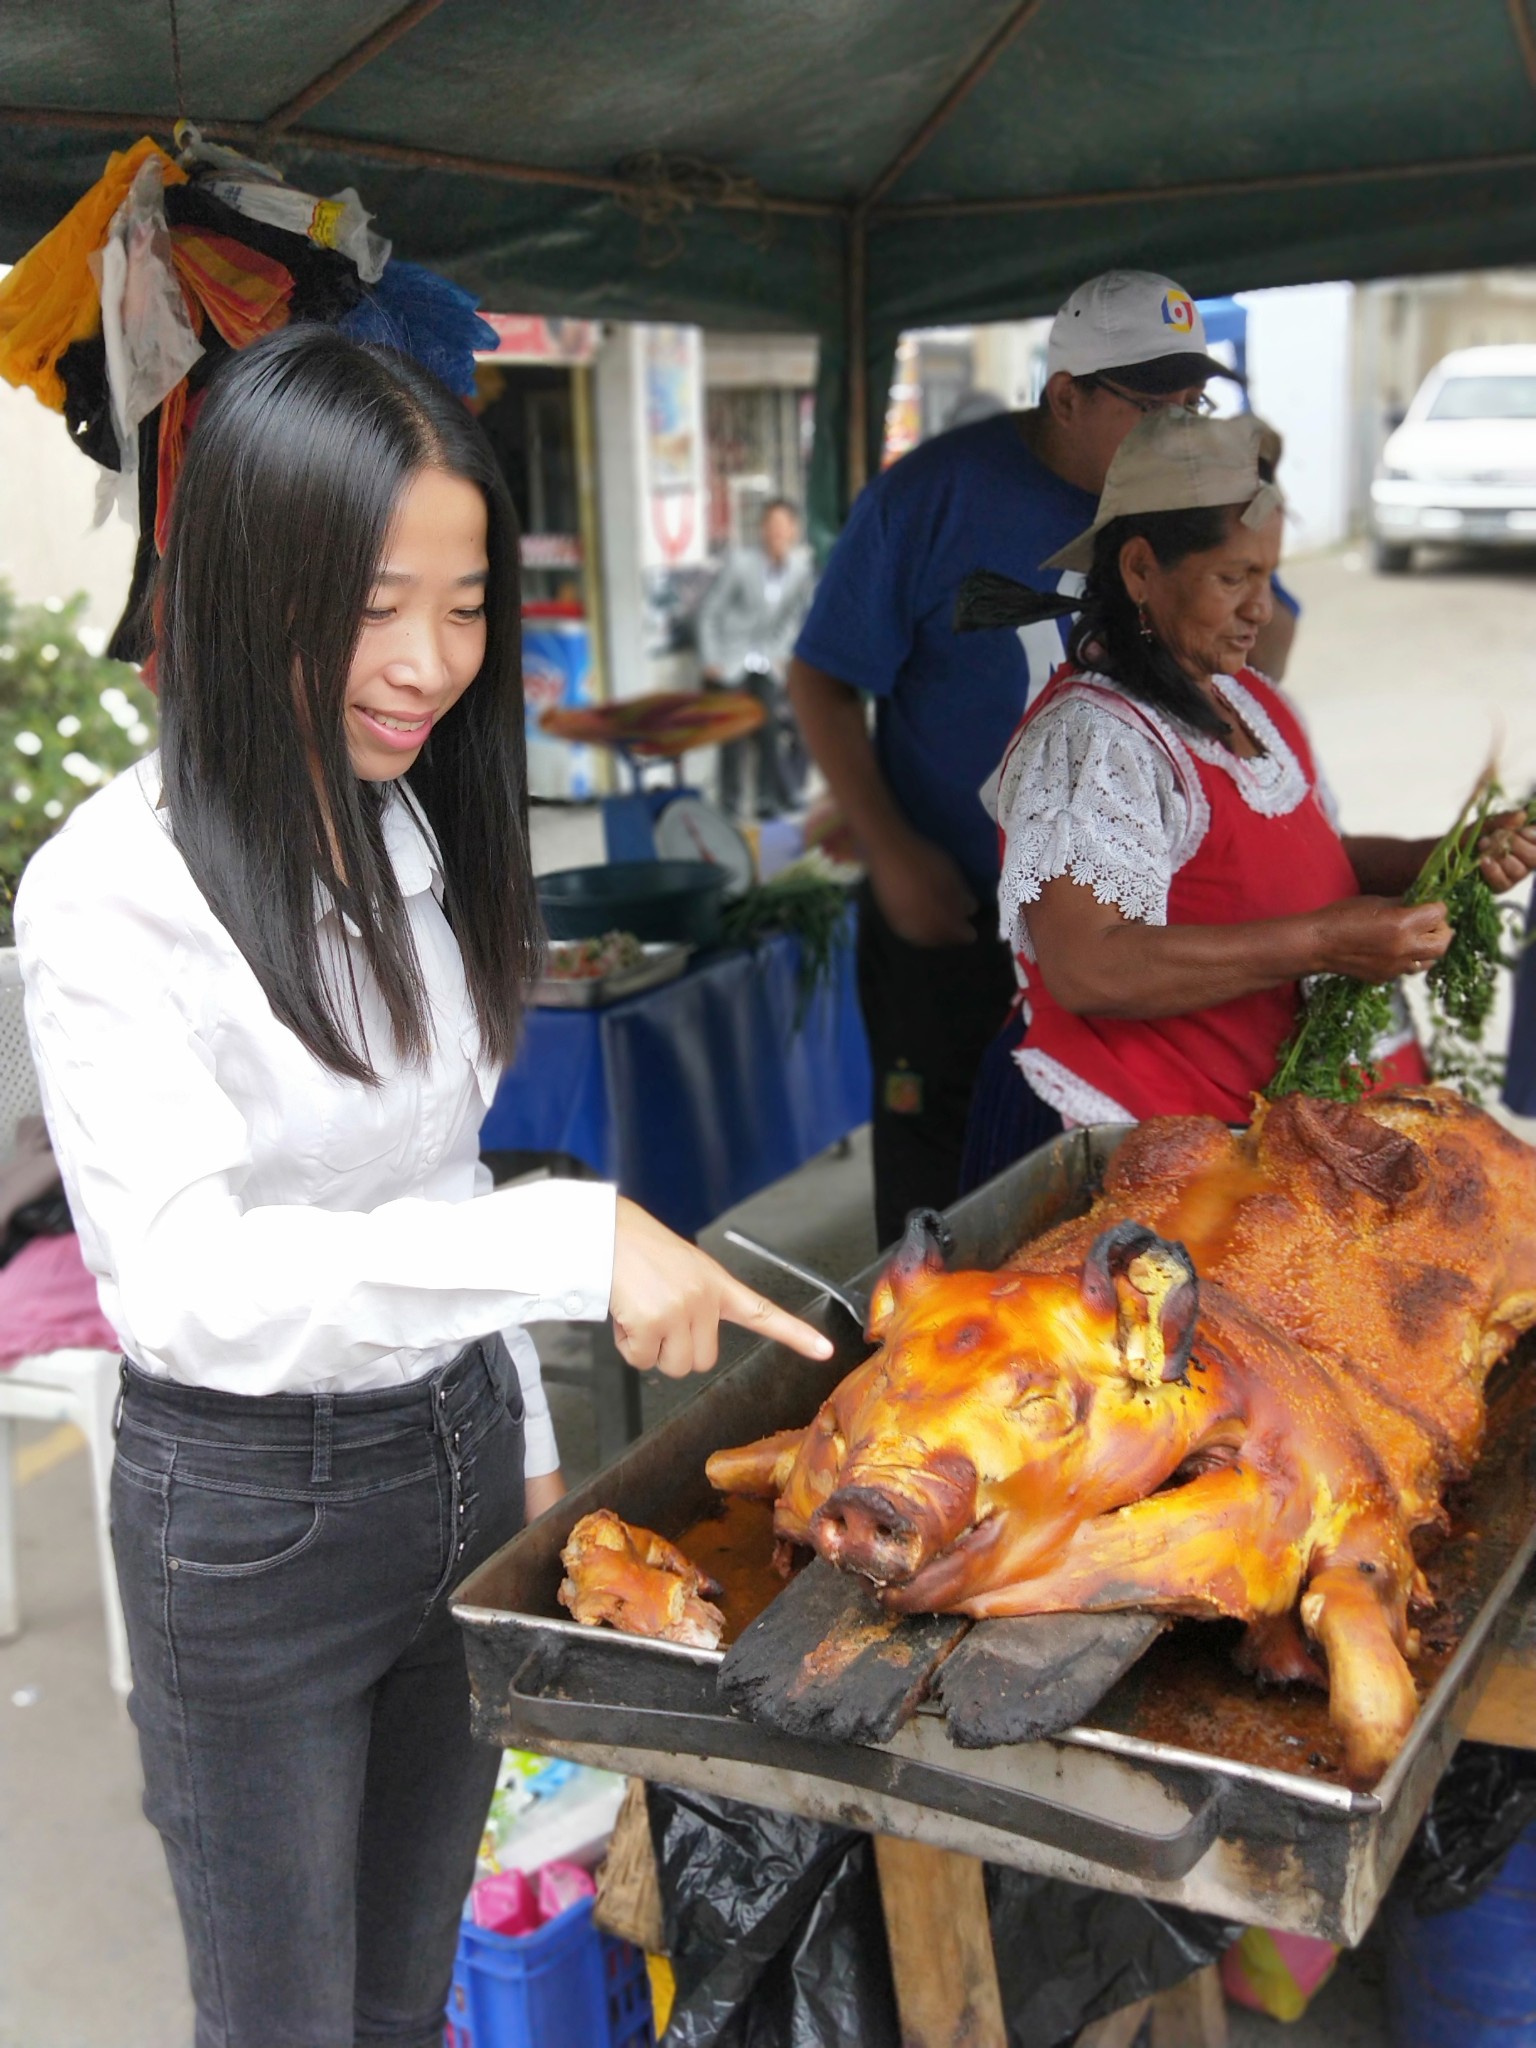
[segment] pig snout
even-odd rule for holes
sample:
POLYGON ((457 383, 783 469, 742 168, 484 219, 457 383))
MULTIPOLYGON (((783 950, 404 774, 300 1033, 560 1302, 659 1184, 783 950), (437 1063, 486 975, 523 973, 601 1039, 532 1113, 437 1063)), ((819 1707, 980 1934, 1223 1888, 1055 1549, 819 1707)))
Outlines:
POLYGON ((811 1532, 820 1555, 838 1568, 858 1573, 882 1584, 899 1583, 912 1576, 923 1560, 923 1538, 910 1509, 878 1487, 852 1486, 838 1489, 814 1514, 811 1532))
POLYGON ((884 1586, 905 1583, 967 1530, 974 1520, 977 1488, 976 1471, 969 1459, 941 1454, 926 1470, 902 1474, 900 1485, 887 1478, 852 1479, 836 1489, 812 1517, 810 1535, 821 1557, 840 1569, 858 1573, 884 1586))

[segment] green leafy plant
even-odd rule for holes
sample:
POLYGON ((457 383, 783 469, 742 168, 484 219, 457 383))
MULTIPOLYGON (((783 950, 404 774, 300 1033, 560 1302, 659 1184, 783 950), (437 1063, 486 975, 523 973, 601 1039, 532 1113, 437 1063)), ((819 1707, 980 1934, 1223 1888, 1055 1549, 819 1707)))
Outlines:
POLYGON ((751 886, 741 896, 723 907, 722 936, 728 944, 755 945, 772 933, 791 933, 800 940, 796 1026, 802 1023, 809 1004, 819 987, 831 985, 835 977, 838 940, 849 908, 846 878, 823 854, 814 851, 797 860, 767 882, 751 886))
POLYGON ((0 580, 0 944, 11 943, 10 902, 25 863, 83 797, 139 758, 154 742, 155 702, 132 668, 91 652, 79 636, 87 600, 83 595, 38 605, 18 603, 9 587, 0 580))
MULTIPOLYGON (((1435 846, 1403 900, 1407 905, 1444 901, 1453 942, 1425 977, 1431 1024, 1429 1063, 1435 1078, 1454 1082, 1475 1101, 1502 1078, 1502 1061, 1484 1051, 1481 1040, 1494 1005, 1499 968, 1509 964, 1503 947, 1508 916, 1480 872, 1479 844, 1500 791, 1490 779, 1475 793, 1450 831, 1435 846)), ((1295 1092, 1355 1102, 1376 1077, 1371 1050, 1392 1022, 1392 986, 1325 974, 1310 985, 1298 1027, 1282 1049, 1277 1071, 1265 1093, 1272 1099, 1295 1092)))

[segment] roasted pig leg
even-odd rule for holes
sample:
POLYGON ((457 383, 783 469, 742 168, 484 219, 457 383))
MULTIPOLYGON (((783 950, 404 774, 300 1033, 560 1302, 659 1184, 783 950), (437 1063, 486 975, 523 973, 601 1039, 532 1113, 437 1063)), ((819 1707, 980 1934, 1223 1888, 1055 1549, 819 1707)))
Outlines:
POLYGON ((610 1510, 600 1509, 579 1519, 560 1555, 566 1575, 559 1589, 559 1600, 583 1625, 608 1625, 620 1631, 704 1649, 718 1648, 726 1623, 709 1596, 719 1596, 721 1589, 670 1542, 651 1531, 628 1525, 610 1510))

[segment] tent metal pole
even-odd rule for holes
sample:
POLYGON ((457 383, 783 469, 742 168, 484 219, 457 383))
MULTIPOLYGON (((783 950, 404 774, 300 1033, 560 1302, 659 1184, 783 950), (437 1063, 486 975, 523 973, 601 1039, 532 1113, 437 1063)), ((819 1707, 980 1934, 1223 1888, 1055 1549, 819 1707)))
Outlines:
POLYGON ((936 107, 870 185, 859 203, 864 210, 873 206, 894 185, 966 99, 1007 48, 1044 4, 1044 0, 1021 0, 975 56, 936 107))
POLYGON ((1536 91, 1536 32, 1533 28, 1526 0, 1507 0, 1508 13, 1512 29, 1530 85, 1536 91))
POLYGON ((1193 181, 1162 186, 953 200, 936 199, 880 206, 873 210, 877 218, 890 222, 1013 215, 1127 205, 1157 205, 1205 198, 1242 200, 1251 196, 1292 191, 1339 189, 1361 184, 1409 183, 1427 179, 1536 170, 1536 151, 1525 150, 1474 157, 1431 160, 1383 166, 1272 175, 1245 179, 1193 181))
POLYGON ((847 216, 847 258, 845 330, 847 354, 848 433, 846 508, 850 507, 868 480, 869 395, 867 367, 868 339, 867 217, 862 207, 854 207, 847 216))
MULTIPOLYGON (((301 129, 269 137, 263 123, 209 118, 197 124, 210 139, 263 143, 393 165, 439 170, 489 180, 596 192, 644 206, 655 205, 658 187, 622 178, 471 156, 301 129)), ((146 133, 171 136, 177 118, 174 113, 118 112, 0 106, 0 126, 52 128, 130 137, 146 133)), ((727 190, 717 193, 688 193, 688 204, 706 208, 823 219, 844 219, 847 208, 836 202, 798 199, 746 190, 727 190)))
POLYGON ((407 34, 442 5, 444 0, 414 0, 358 43, 296 94, 277 108, 259 125, 265 134, 273 135, 285 129, 372 60, 407 34))

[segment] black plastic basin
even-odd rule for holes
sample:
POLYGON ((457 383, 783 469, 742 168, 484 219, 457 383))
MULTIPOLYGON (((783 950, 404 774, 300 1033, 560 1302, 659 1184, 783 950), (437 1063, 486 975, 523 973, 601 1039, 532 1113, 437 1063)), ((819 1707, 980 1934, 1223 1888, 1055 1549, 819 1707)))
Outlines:
POLYGON ((537 887, 546 926, 552 939, 572 939, 597 936, 611 930, 626 930, 645 942, 678 941, 705 948, 719 942, 722 901, 730 879, 724 870, 708 862, 642 861, 613 863, 558 871, 539 878, 537 887))

